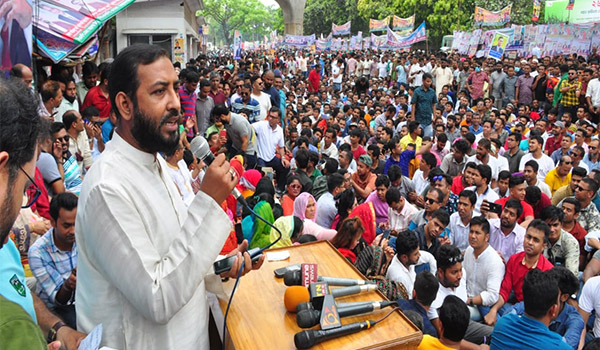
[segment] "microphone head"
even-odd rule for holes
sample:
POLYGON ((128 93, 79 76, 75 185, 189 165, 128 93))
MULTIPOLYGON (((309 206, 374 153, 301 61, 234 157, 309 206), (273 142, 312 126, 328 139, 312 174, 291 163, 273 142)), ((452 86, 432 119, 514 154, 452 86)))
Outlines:
POLYGON ((312 309, 314 310, 306 310, 298 311, 296 316, 296 320, 299 327, 304 328, 310 328, 316 325, 320 322, 321 313, 319 311, 312 309))
POLYGON ((296 312, 299 312, 305 310, 314 310, 314 305, 311 303, 313 302, 302 302, 304 303, 299 303, 296 308, 296 312))
POLYGON ((302 278, 300 270, 294 270, 290 271, 287 271, 284 275, 284 284, 287 286, 297 286, 302 284, 301 281, 302 278))
POLYGON ((312 347, 316 344, 316 338, 313 330, 307 330, 296 333, 294 337, 294 343, 297 349, 308 349, 312 347))
POLYGON ((287 288, 284 294, 284 304, 288 312, 296 312, 297 305, 301 303, 308 302, 310 298, 309 292, 307 288, 302 286, 292 286, 287 288))
POLYGON ((210 148, 207 142, 204 137, 200 136, 195 136, 190 143, 190 149, 193 154, 198 158, 205 161, 206 164, 205 158, 206 159, 210 154, 212 155, 210 148))

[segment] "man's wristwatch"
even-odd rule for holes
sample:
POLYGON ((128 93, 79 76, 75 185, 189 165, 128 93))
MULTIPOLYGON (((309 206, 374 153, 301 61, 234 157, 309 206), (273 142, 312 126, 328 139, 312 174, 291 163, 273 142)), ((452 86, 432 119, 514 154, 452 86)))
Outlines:
POLYGON ((65 322, 59 321, 52 326, 48 333, 47 340, 48 343, 55 341, 57 337, 57 334, 58 330, 64 326, 68 326, 64 323, 65 322))

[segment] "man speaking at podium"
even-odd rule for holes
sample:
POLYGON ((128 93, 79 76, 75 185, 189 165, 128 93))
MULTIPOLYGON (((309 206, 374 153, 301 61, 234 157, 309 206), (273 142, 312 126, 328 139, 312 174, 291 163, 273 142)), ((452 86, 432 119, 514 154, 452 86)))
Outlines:
MULTIPOLYGON (((220 287, 220 278, 214 274, 212 266, 231 229, 231 222, 219 205, 230 193, 238 179, 222 154, 215 159, 203 179, 201 190, 187 209, 184 204, 159 152, 166 152, 178 146, 180 136, 178 123, 180 104, 176 87, 178 78, 166 51, 156 46, 136 45, 123 50, 115 59, 109 79, 109 95, 117 120, 116 132, 103 154, 87 174, 81 193, 76 224, 76 236, 79 250, 77 298, 78 328, 89 332, 98 324, 103 323, 102 345, 117 349, 209 349, 206 291, 220 287)), ((242 263, 240 253, 228 275, 234 278, 242 263)), ((244 254, 246 273, 253 267, 249 255, 244 254)))

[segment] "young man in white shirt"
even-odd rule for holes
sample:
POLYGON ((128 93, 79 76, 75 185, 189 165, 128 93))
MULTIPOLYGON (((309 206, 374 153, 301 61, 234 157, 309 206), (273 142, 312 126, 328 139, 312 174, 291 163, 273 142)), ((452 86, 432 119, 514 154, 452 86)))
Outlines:
POLYGON ((479 321, 488 313, 490 308, 495 304, 498 299, 500 287, 504 276, 505 266, 497 252, 489 245, 490 225, 487 219, 482 216, 476 216, 470 220, 469 246, 464 255, 463 266, 467 274, 466 281, 468 298, 467 303, 471 312, 471 319, 474 321, 479 321))
POLYGON ((537 162, 539 167, 537 178, 543 183, 548 172, 555 168, 554 163, 550 157, 546 155, 542 152, 543 141, 542 137, 538 135, 530 136, 529 143, 529 153, 525 154, 521 159, 519 166, 519 170, 523 171, 527 162, 532 159, 537 162))
POLYGON ((412 217, 418 213, 418 209, 406 200, 406 198, 402 197, 397 187, 390 187, 386 193, 386 201, 388 204, 388 228, 393 231, 401 232, 409 228, 412 217))
POLYGON ((406 230, 399 233, 396 240, 396 253, 387 271, 386 278, 397 282, 401 282, 405 287, 410 298, 412 299, 414 282, 416 277, 415 266, 418 262, 420 257, 419 242, 415 234, 412 231, 406 230))
POLYGON ((464 190, 459 193, 458 210, 450 216, 450 222, 449 226, 450 230, 450 242, 463 252, 469 247, 469 238, 470 222, 472 218, 475 205, 477 201, 477 196, 474 191, 468 190, 464 190))
POLYGON ((477 197, 477 201, 474 208, 474 215, 476 216, 481 215, 481 206, 484 200, 486 200, 489 202, 494 202, 499 199, 499 195, 488 186, 492 176, 492 172, 489 166, 484 164, 478 164, 476 170, 472 172, 471 176, 474 186, 468 187, 464 189, 467 190, 474 191, 477 197))
POLYGON ((548 198, 552 198, 552 194, 549 186, 542 180, 540 180, 538 176, 539 168, 537 161, 532 159, 526 162, 523 171, 523 175, 525 178, 528 186, 535 186, 539 188, 542 193, 547 194, 548 198))

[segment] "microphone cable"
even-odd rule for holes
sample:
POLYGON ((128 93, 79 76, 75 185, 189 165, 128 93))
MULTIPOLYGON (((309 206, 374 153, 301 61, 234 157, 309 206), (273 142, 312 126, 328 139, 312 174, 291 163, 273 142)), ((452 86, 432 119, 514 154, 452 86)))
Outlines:
MULTIPOLYGON (((237 276, 236 281, 232 290, 231 295, 229 299, 224 317, 223 323, 223 327, 222 344, 221 349, 225 350, 225 343, 227 328, 227 319, 230 308, 235 292, 237 289, 243 271, 245 266, 245 261, 246 260, 242 259, 242 263, 237 276)), ((262 254, 263 252, 271 247, 279 241, 282 237, 282 233, 278 228, 256 213, 253 209, 249 207, 244 200, 243 206, 250 211, 250 213, 273 229, 275 229, 278 234, 278 238, 274 241, 259 250, 256 255, 262 254)), ((252 255, 250 258, 253 259, 252 255)), ((243 259, 243 253, 242 256, 243 259)))

